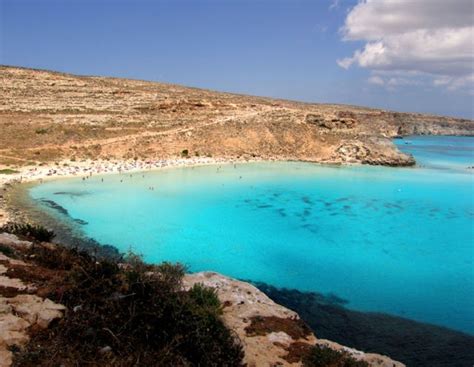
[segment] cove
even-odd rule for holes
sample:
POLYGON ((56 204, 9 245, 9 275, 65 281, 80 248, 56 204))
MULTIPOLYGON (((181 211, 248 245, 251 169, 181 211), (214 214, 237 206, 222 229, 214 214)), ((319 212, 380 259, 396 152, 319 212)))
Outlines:
POLYGON ((410 168, 392 168, 359 166, 337 167, 295 162, 257 163, 170 169, 118 175, 94 176, 86 180, 75 178, 52 180, 30 188, 29 195, 39 208, 60 222, 71 223, 76 231, 101 243, 113 245, 123 252, 132 249, 150 262, 172 261, 184 263, 191 271, 212 270, 237 278, 261 282, 279 287, 324 293, 354 310, 381 312, 439 325, 474 334, 474 186, 473 165, 474 139, 459 137, 409 137, 395 141, 401 149, 414 155, 420 165, 410 168))

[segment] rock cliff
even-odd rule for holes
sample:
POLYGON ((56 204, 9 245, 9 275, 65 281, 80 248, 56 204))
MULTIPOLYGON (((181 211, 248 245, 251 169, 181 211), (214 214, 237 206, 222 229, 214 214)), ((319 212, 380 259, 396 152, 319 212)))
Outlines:
MULTIPOLYGON (((371 366, 400 367, 404 365, 385 356, 358 351, 327 340, 317 339, 310 329, 300 319, 296 313, 273 302, 266 295, 250 284, 232 279, 216 273, 205 272, 185 275, 182 286, 187 289, 198 283, 217 290, 217 294, 224 308, 222 316, 227 327, 234 331, 240 340, 245 354, 244 361, 249 366, 300 366, 302 357, 312 345, 320 345, 343 352, 356 360, 365 361, 371 366)), ((13 234, 0 233, 0 367, 6 367, 12 365, 14 348, 21 348, 27 344, 31 334, 48 327, 52 321, 63 316, 63 312, 68 312, 65 307, 42 296, 50 278, 54 277, 54 271, 13 257, 33 246, 31 242, 22 240, 13 234), (34 282, 42 283, 39 290, 34 282)), ((54 245, 45 243, 35 245, 49 248, 54 245)))
POLYGON ((301 320, 298 314, 274 302, 263 293, 251 284, 226 277, 217 273, 209 272, 198 273, 186 275, 184 279, 185 286, 189 288, 198 283, 216 289, 219 297, 224 306, 224 320, 228 327, 236 332, 244 346, 245 354, 245 361, 249 367, 270 366, 302 366, 301 359, 303 355, 311 346, 320 345, 336 350, 346 352, 356 360, 368 362, 369 366, 400 367, 405 365, 380 354, 366 353, 346 347, 334 342, 317 338, 301 320))

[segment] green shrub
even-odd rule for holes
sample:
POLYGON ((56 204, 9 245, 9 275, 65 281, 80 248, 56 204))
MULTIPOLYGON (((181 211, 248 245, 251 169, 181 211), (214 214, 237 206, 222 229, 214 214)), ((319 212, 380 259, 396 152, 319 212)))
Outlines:
POLYGON ((189 152, 188 149, 184 149, 183 151, 182 149, 181 156, 183 157, 187 157, 189 156, 189 152))
POLYGON ((303 362, 304 367, 369 367, 368 363, 364 361, 358 361, 346 353, 337 351, 327 347, 319 345, 315 345, 307 356, 304 357, 303 362))
POLYGON ((32 247, 31 254, 39 265, 51 267, 51 263, 69 270, 63 279, 58 279, 58 285, 50 287, 47 297, 66 306, 69 310, 62 319, 48 329, 33 336, 32 341, 15 355, 15 366, 87 365, 96 366, 242 366, 243 351, 235 337, 225 326, 220 317, 220 303, 214 291, 198 285, 187 291, 183 290, 182 279, 185 269, 180 265, 164 264, 150 265, 143 262, 140 257, 129 253, 121 264, 111 261, 99 261, 86 253, 66 249, 59 246, 54 250, 32 247))
POLYGON ((42 226, 38 225, 34 225, 26 223, 27 224, 19 223, 8 223, 1 227, 0 226, 0 231, 22 236, 26 237, 42 242, 49 242, 55 237, 55 233, 49 230, 42 226))
POLYGON ((19 171, 12 169, 6 168, 8 169, 0 169, 0 174, 14 174, 19 173, 19 171))
POLYGON ((2 253, 7 256, 11 258, 15 258, 16 257, 16 253, 14 249, 8 246, 1 244, 0 245, 0 253, 2 253))
POLYGON ((218 299, 216 290, 208 287, 204 287, 203 285, 199 284, 195 284, 189 291, 189 295, 198 306, 208 310, 217 315, 222 313, 222 308, 219 299, 218 299))

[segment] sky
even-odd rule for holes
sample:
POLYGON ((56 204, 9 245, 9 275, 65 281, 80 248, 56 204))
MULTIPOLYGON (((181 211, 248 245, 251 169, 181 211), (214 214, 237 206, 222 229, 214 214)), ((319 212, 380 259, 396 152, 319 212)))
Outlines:
POLYGON ((115 76, 165 82, 231 92, 321 103, 338 103, 358 105, 401 111, 420 112, 474 118, 474 0, 179 0, 0 0, 0 64, 53 70, 85 75, 115 76))

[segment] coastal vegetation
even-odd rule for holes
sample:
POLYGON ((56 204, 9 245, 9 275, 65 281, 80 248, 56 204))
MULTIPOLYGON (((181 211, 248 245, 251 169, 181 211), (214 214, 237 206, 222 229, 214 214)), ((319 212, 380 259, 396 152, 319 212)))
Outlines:
POLYGON ((327 366, 336 367, 369 367, 368 363, 364 361, 358 361, 353 358, 346 353, 334 350, 330 348, 320 345, 316 345, 311 348, 307 354, 303 359, 303 363, 304 367, 329 367, 327 366))
POLYGON ((242 366, 243 352, 238 339, 221 321, 222 307, 214 290, 197 284, 188 290, 183 289, 182 282, 185 268, 178 264, 149 265, 144 263, 138 255, 128 254, 119 261, 99 260, 85 252, 60 246, 44 246, 41 242, 47 229, 29 225, 12 225, 1 229, 13 232, 35 242, 24 254, 25 258, 32 259, 43 274, 30 275, 36 279, 41 295, 66 306, 68 310, 63 319, 51 325, 49 329, 37 332, 25 349, 17 351, 14 366, 84 365, 103 366, 169 365, 180 366, 242 366))
POLYGON ((54 232, 42 226, 38 225, 34 225, 27 223, 14 223, 10 222, 0 227, 0 232, 5 232, 13 234, 32 238, 38 241, 43 242, 50 242, 55 236, 54 232))
POLYGON ((20 172, 18 171, 13 169, 7 168, 3 169, 0 169, 0 174, 7 174, 5 175, 11 174, 15 174, 20 172))

